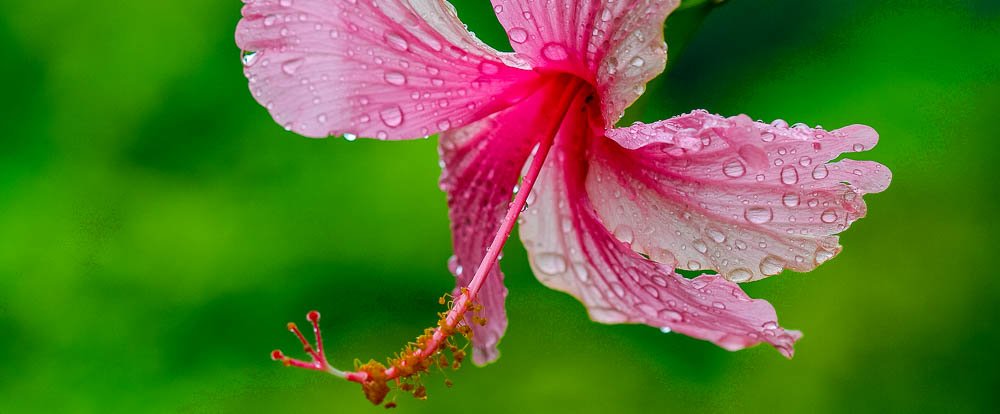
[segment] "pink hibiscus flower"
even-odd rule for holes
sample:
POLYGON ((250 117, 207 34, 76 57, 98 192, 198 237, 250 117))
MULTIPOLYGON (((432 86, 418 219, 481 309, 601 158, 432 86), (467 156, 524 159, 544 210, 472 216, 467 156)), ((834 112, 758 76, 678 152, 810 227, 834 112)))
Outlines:
POLYGON ((800 333, 779 327, 774 309, 767 301, 750 299, 737 284, 776 275, 786 268, 804 273, 840 252, 837 234, 867 212, 862 195, 886 189, 891 173, 879 163, 838 158, 842 153, 864 151, 876 145, 877 135, 870 127, 856 125, 830 131, 776 121, 767 125, 743 115, 727 118, 700 111, 649 124, 615 127, 625 108, 638 98, 647 82, 664 70, 667 55, 661 27, 679 0, 493 0, 494 9, 514 48, 514 53, 497 52, 474 37, 445 0, 246 0, 235 38, 244 55, 245 72, 253 95, 284 128, 309 137, 343 136, 392 140, 418 138, 439 133, 443 170, 441 186, 448 194, 455 255, 449 264, 458 282, 451 305, 435 329, 429 330, 386 367, 374 362, 345 373, 330 367, 323 354, 316 313, 310 313, 318 344, 314 350, 294 325, 290 325, 313 358, 312 362, 293 360, 276 351, 274 357, 292 365, 321 370, 362 383, 371 400, 381 402, 388 380, 410 376, 436 363, 446 348, 459 363, 465 353, 448 339, 456 332, 471 333, 475 362, 482 364, 498 358, 497 346, 506 328, 504 287, 497 259, 516 220, 535 275, 545 285, 571 294, 585 304, 593 320, 605 323, 640 323, 710 341, 731 351, 766 342, 790 358, 800 333), (674 269, 714 271, 688 280, 674 269))

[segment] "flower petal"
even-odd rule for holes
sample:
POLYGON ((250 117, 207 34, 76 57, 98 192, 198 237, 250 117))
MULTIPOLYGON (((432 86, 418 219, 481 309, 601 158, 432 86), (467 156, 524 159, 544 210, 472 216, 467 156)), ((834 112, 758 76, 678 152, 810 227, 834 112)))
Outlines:
POLYGON ((522 0, 492 0, 496 14, 506 30, 514 50, 535 67, 570 72, 597 85, 602 105, 602 114, 608 128, 622 116, 625 109, 641 95, 647 82, 663 71, 666 61, 666 47, 663 36, 663 25, 669 13, 679 5, 680 0, 560 0, 544 1, 522 0))
POLYGON ((442 0, 325 1, 321 0, 244 0, 243 17, 237 27, 236 42, 244 52, 245 73, 254 97, 267 108, 277 122, 302 135, 313 137, 344 134, 385 139, 416 138, 469 123, 508 105, 529 89, 522 84, 536 77, 534 73, 513 67, 518 64, 510 55, 503 55, 480 42, 465 29, 448 3, 442 0))
POLYGON ((792 356, 794 342, 802 335, 796 331, 787 331, 779 327, 773 307, 767 301, 750 299, 736 284, 717 276, 705 275, 689 280, 674 272, 672 268, 642 257, 613 235, 601 221, 586 188, 588 166, 584 157, 587 146, 598 137, 585 138, 589 127, 578 117, 568 128, 566 123, 554 152, 547 161, 537 185, 533 202, 523 215, 520 233, 536 276, 547 286, 569 293, 582 301, 595 321, 606 323, 640 323, 671 330, 712 342, 728 350, 738 350, 764 341, 771 344, 788 357, 792 356))
POLYGON ((752 121, 744 115, 726 118, 699 111, 667 120, 608 131, 609 139, 598 143, 588 178, 587 189, 603 222, 633 249, 667 265, 694 270, 713 269, 732 281, 743 282, 775 275, 785 269, 807 272, 840 252, 837 234, 867 213, 862 194, 884 191, 890 182, 890 171, 878 162, 847 160, 830 162, 843 153, 870 149, 877 143, 877 133, 867 126, 855 125, 829 132, 802 126, 789 128, 782 120, 770 125, 752 121))
MULTIPOLYGON (((443 164, 441 187, 447 192, 455 255, 450 266, 457 279, 457 289, 468 285, 498 230, 510 203, 523 166, 541 137, 546 125, 551 125, 562 113, 551 113, 560 110, 556 101, 564 84, 553 82, 519 104, 464 127, 441 133, 439 150, 443 164)), ((507 325, 504 302, 507 293, 498 264, 494 265, 476 299, 483 305, 483 315, 488 323, 484 326, 469 322, 473 329, 474 362, 481 364, 491 362, 499 356, 497 345, 503 335, 507 325)))

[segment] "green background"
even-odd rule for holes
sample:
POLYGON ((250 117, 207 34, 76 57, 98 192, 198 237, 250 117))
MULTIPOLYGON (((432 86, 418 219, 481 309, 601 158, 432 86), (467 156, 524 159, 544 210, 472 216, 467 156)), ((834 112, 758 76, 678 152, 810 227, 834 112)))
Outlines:
MULTIPOLYGON (((436 298, 453 286, 445 265, 451 247, 444 197, 437 187, 436 139, 397 143, 305 139, 283 131, 248 94, 233 36, 241 4, 235 0, 10 2, 0 14, 0 91, 0 412, 382 412, 366 403, 356 385, 301 370, 284 369, 267 358, 277 346, 297 355, 298 347, 283 325, 313 308, 323 311, 329 354, 338 366, 349 367, 353 358, 383 358, 435 320, 436 298)), ((808 275, 789 273, 745 286, 751 295, 772 301, 784 325, 806 332, 791 362, 765 346, 731 354, 711 344, 641 326, 609 326, 589 322, 583 307, 569 296, 543 288, 530 273, 519 241, 506 248, 510 325, 498 364, 448 374, 456 386, 445 390, 440 374, 429 379, 429 401, 400 396, 398 412, 716 412, 995 411, 1000 401, 997 245, 1000 77, 1000 5, 993 1, 801 1, 735 1, 716 9, 628 118, 654 121, 694 109, 834 127, 864 122, 881 132, 880 146, 860 157, 884 162, 895 174, 889 191, 868 197, 870 212, 843 236, 844 253, 808 275)), ((509 48, 485 0, 455 1, 468 26, 496 47, 509 48)))

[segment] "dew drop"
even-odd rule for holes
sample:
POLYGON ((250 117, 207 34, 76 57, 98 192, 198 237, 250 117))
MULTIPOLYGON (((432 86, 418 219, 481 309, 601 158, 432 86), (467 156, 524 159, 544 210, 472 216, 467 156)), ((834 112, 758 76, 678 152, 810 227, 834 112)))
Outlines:
POLYGON ((391 71, 385 73, 384 76, 385 81, 389 84, 399 86, 406 84, 407 79, 405 75, 400 72, 391 71))
POLYGON ((760 270, 762 274, 769 276, 776 275, 780 273, 784 268, 784 264, 782 260, 772 255, 769 255, 764 258, 760 264, 760 270))
POLYGON ((733 178, 737 178, 745 175, 746 171, 745 167, 741 161, 737 159, 733 159, 726 163, 723 167, 723 173, 727 176, 733 178))
POLYGON ((822 248, 818 248, 815 253, 815 262, 817 265, 825 262, 834 257, 835 253, 831 251, 822 248))
POLYGON ((780 175, 781 175, 781 180, 784 184, 788 185, 792 185, 798 182, 798 173, 794 166, 789 165, 782 168, 780 175))
POLYGON ((738 268, 733 270, 727 275, 727 279, 733 282, 739 283, 748 281, 752 278, 753 274, 749 269, 743 268, 738 268))
POLYGON ((451 125, 450 121, 446 119, 441 119, 443 120, 438 121, 437 125, 438 129, 443 131, 448 129, 452 126, 451 125))
POLYGON ((511 29, 508 33, 509 38, 512 42, 520 44, 525 42, 528 38, 528 34, 526 30, 516 27, 511 29))
POLYGON ((551 275, 557 275, 567 271, 567 264, 563 256, 557 253, 542 253, 535 256, 535 262, 541 272, 551 275))
POLYGON ((499 72, 500 68, 497 64, 489 61, 484 61, 479 65, 480 72, 486 75, 493 75, 499 72))
POLYGON ((838 217, 837 212, 833 209, 828 209, 823 211, 820 218, 824 223, 832 223, 836 221, 838 217))
POLYGON ((757 224, 764 224, 769 222, 772 220, 773 216, 771 209, 766 207, 754 207, 746 209, 744 216, 746 220, 752 223, 757 224))
POLYGON ((256 61, 257 56, 257 52, 251 51, 241 51, 241 60, 244 66, 248 67, 253 65, 256 61))
POLYGON ((626 225, 619 225, 614 231, 614 236, 619 240, 625 243, 632 243, 634 239, 634 231, 630 226, 626 225))
POLYGON ((712 227, 706 228, 706 234, 708 234, 711 239, 718 243, 722 243, 725 242, 726 238, 725 234, 718 230, 712 227))
POLYGON ((575 263, 573 266, 574 273, 581 282, 587 282, 589 279, 589 272, 586 265, 582 263, 575 263))
POLYGON ((699 270, 701 269, 701 265, 698 261, 692 260, 687 263, 687 268, 690 270, 699 270))
POLYGON ((631 65, 635 67, 641 67, 643 66, 645 62, 641 57, 637 56, 630 61, 631 65))
POLYGON ((700 253, 705 254, 707 251, 707 247, 706 243, 702 240, 698 239, 700 240, 695 240, 692 244, 693 247, 700 253))
MULTIPOLYGON (((649 254, 650 259, 656 262, 664 264, 671 266, 675 266, 677 262, 676 258, 672 252, 666 249, 660 248, 652 248, 649 254)), ((657 277, 654 277, 654 282, 661 283, 657 281, 657 277)), ((660 285, 665 287, 665 281, 660 285)), ((662 278, 659 279, 662 281, 662 278)))
POLYGON ((563 45, 556 43, 550 43, 543 46, 542 53, 544 57, 551 61, 561 61, 565 60, 569 57, 568 53, 566 49, 563 45))
MULTIPOLYGON (((666 334, 671 333, 672 331, 670 327, 667 327, 665 326, 660 328, 660 332, 666 334)), ((677 312, 667 311, 668 312, 676 313, 677 312)), ((662 314, 663 312, 664 311, 659 312, 662 314)))
POLYGON ((825 164, 818 164, 814 169, 812 173, 812 177, 816 180, 820 180, 825 178, 828 176, 829 172, 825 164))
POLYGON ((293 59, 285 62, 282 66, 282 70, 285 74, 290 75, 294 75, 299 68, 300 68, 304 61, 305 60, 301 58, 296 58, 298 59, 293 59))
POLYGON ((794 193, 787 193, 782 196, 782 202, 785 206, 790 207, 795 207, 799 205, 800 201, 799 196, 794 193))
POLYGON ((379 114, 380 118, 386 126, 393 127, 397 127, 403 123, 403 114, 399 106, 394 106, 382 110, 379 114))
MULTIPOLYGON (((681 314, 675 311, 667 309, 663 309, 658 312, 658 317, 671 322, 678 322, 683 319, 681 314)), ((667 329, 669 333, 669 328, 667 328, 667 329)))

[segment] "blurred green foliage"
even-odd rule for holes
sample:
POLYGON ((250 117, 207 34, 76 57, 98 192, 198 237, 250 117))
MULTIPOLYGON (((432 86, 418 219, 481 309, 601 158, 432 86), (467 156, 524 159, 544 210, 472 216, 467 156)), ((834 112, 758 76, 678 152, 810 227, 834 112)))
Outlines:
MULTIPOLYGON (((444 198, 438 189, 435 139, 403 142, 308 140, 283 131, 248 94, 233 40, 240 2, 194 0, 141 2, 51 0, 9 3, 0 17, 3 99, 0 104, 0 340, 0 412, 374 412, 354 384, 280 366, 266 357, 272 348, 298 349, 283 325, 313 308, 323 311, 329 352, 338 366, 349 367, 353 358, 385 357, 435 319, 436 298, 453 286, 445 265, 451 247, 444 198)), ((784 325, 806 332, 791 362, 765 347, 732 353, 703 342, 641 326, 608 326, 589 322, 582 306, 567 295, 543 288, 531 275, 519 243, 510 243, 504 263, 510 288, 510 326, 499 363, 449 374, 456 387, 445 390, 442 377, 431 378, 428 402, 401 397, 399 412, 725 412, 990 412, 1000 405, 997 246, 998 207, 996 114, 1000 104, 1000 7, 994 1, 732 1, 711 14, 666 75, 658 78, 627 119, 653 121, 693 109, 837 127, 853 123, 873 125, 881 134, 881 145, 861 156, 886 163, 895 175, 888 192, 869 196, 870 214, 843 236, 844 253, 812 273, 785 275, 747 285, 750 294, 774 302, 784 325)), ((492 45, 509 47, 486 1, 454 1, 469 27, 492 45)))

